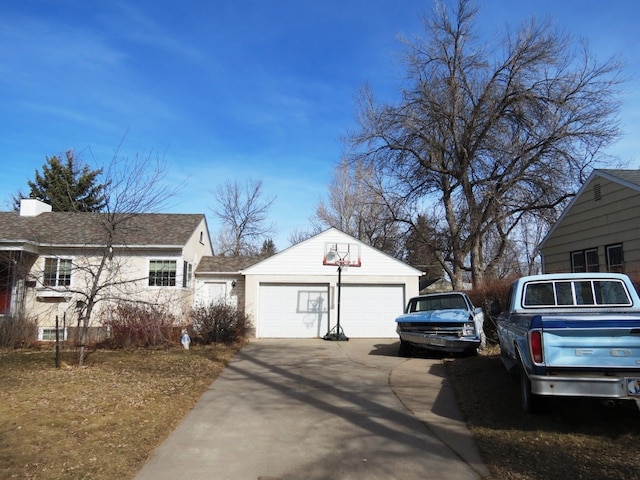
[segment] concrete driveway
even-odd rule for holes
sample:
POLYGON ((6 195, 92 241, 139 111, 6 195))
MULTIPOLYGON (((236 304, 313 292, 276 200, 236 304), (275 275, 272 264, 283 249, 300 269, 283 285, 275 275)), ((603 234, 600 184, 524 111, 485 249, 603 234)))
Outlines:
POLYGON ((253 341, 238 353, 177 428, 156 450, 135 478, 141 480, 184 479, 257 480, 302 480, 479 479, 488 474, 460 414, 440 360, 422 358, 406 359, 397 357, 397 339, 354 339, 344 342, 325 341, 320 339, 264 340, 253 341))

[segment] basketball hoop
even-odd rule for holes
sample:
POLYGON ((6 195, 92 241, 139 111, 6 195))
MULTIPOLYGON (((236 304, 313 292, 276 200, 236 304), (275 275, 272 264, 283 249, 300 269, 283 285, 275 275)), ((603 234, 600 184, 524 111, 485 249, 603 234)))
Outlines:
POLYGON ((345 269, 349 267, 350 263, 347 257, 346 259, 338 260, 335 262, 336 266, 341 269, 345 269))
POLYGON ((361 267, 360 250, 360 243, 326 243, 324 251, 323 265, 330 266, 339 266, 343 267, 348 266, 361 267))
POLYGON ((360 243, 327 243, 325 246, 325 252, 323 261, 323 265, 332 266, 337 266, 338 275, 337 288, 337 321, 336 326, 328 331, 324 338, 325 340, 342 341, 348 341, 349 339, 344 333, 340 323, 341 301, 341 280, 342 270, 350 266, 361 267, 360 252, 360 243))

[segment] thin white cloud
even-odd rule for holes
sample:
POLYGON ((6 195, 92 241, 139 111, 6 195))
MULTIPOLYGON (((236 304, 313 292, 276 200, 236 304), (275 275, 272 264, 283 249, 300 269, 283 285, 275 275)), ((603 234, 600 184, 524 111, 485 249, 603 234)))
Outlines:
POLYGON ((130 3, 120 2, 114 2, 115 13, 104 17, 105 24, 110 25, 110 30, 120 36, 167 52, 173 55, 178 55, 195 61, 200 62, 206 57, 205 52, 191 42, 181 39, 176 30, 168 29, 166 25, 161 24, 149 14, 149 9, 142 9, 130 3))

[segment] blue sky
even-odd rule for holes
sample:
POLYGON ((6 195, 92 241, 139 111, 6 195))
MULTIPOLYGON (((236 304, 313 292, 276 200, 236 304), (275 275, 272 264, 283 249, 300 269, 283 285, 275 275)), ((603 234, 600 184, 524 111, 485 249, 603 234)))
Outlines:
MULTIPOLYGON (((46 157, 72 149, 90 166, 108 163, 119 143, 121 156, 161 154, 169 167, 168 179, 185 185, 180 196, 172 200, 169 212, 206 213, 214 236, 218 226, 210 211, 215 206, 212 190, 229 180, 262 179, 265 195, 277 197, 270 213, 279 233, 273 238, 279 250, 286 248, 292 230, 309 230, 308 220, 325 191, 343 150, 340 138, 354 123, 356 112, 355 98, 359 87, 368 82, 381 98, 393 100, 404 72, 397 58, 403 50, 396 36, 401 33, 410 37, 422 31, 421 13, 433 7, 432 0, 161 0, 115 1, 57 0, 4 0, 0 11, 0 156, 3 167, 0 176, 0 207, 10 209, 10 197, 41 169, 46 157)), ((600 59, 619 54, 626 63, 626 82, 620 119, 626 135, 607 152, 627 162, 630 168, 640 167, 640 71, 639 40, 640 8, 635 0, 480 0, 480 27, 488 39, 534 14, 539 20, 550 16, 558 26, 574 36, 585 38, 600 59)))

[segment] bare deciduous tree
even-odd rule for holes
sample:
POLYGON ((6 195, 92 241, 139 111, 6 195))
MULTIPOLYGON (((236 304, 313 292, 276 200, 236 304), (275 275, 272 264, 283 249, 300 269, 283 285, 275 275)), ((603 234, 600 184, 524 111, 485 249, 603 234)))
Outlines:
POLYGON ((180 188, 164 182, 165 168, 160 158, 151 155, 122 158, 116 153, 107 167, 102 169, 104 177, 102 184, 106 186, 103 192, 107 203, 102 213, 94 213, 92 219, 97 240, 92 254, 75 259, 72 267, 78 280, 68 290, 75 295, 80 325, 80 337, 79 365, 83 364, 85 356, 85 349, 96 306, 101 302, 127 300, 133 297, 132 290, 145 278, 132 278, 127 274, 123 275, 119 274, 128 267, 124 256, 118 254, 129 248, 127 239, 133 232, 132 219, 144 213, 154 213, 163 208, 170 199, 176 195, 180 188))
POLYGON ((321 232, 321 230, 315 227, 310 230, 305 230, 297 228, 290 232, 288 237, 289 245, 292 246, 302 242, 321 232))
POLYGON ((447 259, 446 250, 447 241, 442 238, 442 232, 439 231, 437 223, 431 218, 424 214, 420 214, 410 226, 405 238, 405 246, 406 254, 405 259, 407 263, 421 270, 430 278, 438 278, 442 276, 443 268, 443 259, 447 259))
POLYGON ((508 245, 510 233, 530 214, 543 215, 561 207, 573 196, 592 168, 608 162, 601 152, 620 135, 616 115, 619 104, 616 94, 620 81, 620 64, 614 58, 599 64, 584 46, 576 47, 567 36, 554 29, 548 22, 523 24, 513 35, 509 31, 495 49, 479 40, 474 31, 476 11, 469 0, 460 0, 452 15, 440 4, 425 21, 426 38, 406 41, 408 78, 397 105, 377 104, 370 89, 362 89, 359 126, 350 136, 354 157, 374 167, 384 181, 387 203, 408 214, 421 204, 437 203, 443 212, 451 248, 451 258, 445 269, 458 288, 466 272, 470 272, 473 283, 480 286, 501 260, 508 245), (484 243, 490 236, 497 241, 490 251, 484 243))
POLYGON ((311 221, 317 231, 330 227, 334 227, 380 250, 397 257, 401 256, 403 251, 399 225, 394 219, 382 193, 379 189, 380 185, 373 168, 358 161, 350 162, 344 160, 335 168, 332 180, 328 188, 328 204, 321 200, 317 205, 315 214, 311 221))
POLYGON ((276 197, 263 198, 262 182, 249 179, 243 185, 236 181, 230 181, 220 186, 213 192, 217 205, 213 210, 214 215, 220 219, 222 224, 222 229, 216 241, 218 254, 233 256, 248 255, 257 255, 260 251, 263 241, 271 237, 275 230, 273 226, 266 223, 269 211, 276 197))

